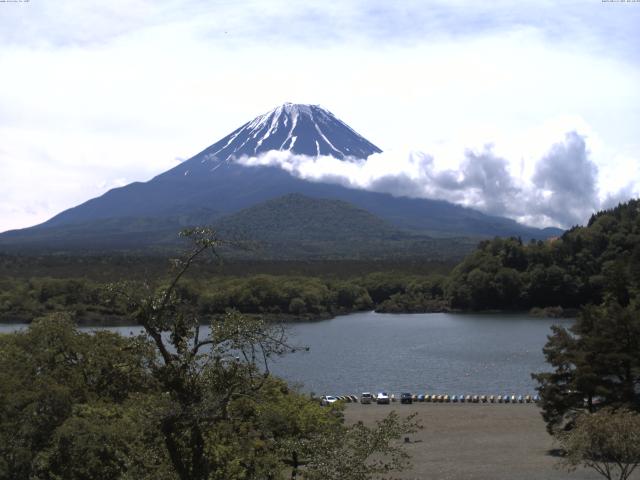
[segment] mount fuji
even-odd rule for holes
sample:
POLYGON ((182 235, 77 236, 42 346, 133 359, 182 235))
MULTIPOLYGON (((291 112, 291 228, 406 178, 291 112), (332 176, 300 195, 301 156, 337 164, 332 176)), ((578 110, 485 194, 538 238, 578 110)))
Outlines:
POLYGON ((330 112, 317 105, 305 105, 286 103, 252 120, 202 152, 201 155, 214 162, 225 162, 244 156, 251 157, 273 150, 285 150, 295 154, 301 154, 310 156, 329 155, 339 159, 350 157, 363 159, 374 153, 381 153, 380 149, 358 134, 330 112))
MULTIPOLYGON (((341 221, 333 226, 326 214, 316 218, 326 227, 329 237, 333 227, 337 238, 341 238, 340 230, 350 223, 351 240, 356 250, 363 240, 378 242, 376 230, 385 238, 468 237, 519 236, 523 238, 543 239, 561 233, 559 229, 538 229, 522 225, 510 219, 486 215, 478 211, 442 201, 393 196, 334 184, 308 181, 296 177, 276 166, 246 166, 237 161, 244 157, 253 157, 275 150, 310 156, 328 155, 344 161, 351 159, 365 159, 381 150, 321 106, 286 103, 247 123, 186 161, 146 182, 137 182, 115 189, 59 214, 37 226, 0 234, 0 251, 44 250, 49 251, 101 251, 131 249, 143 250, 173 243, 178 229, 197 224, 221 225, 222 231, 248 231, 260 241, 260 233, 277 224, 282 232, 282 218, 295 219, 308 214, 300 209, 300 204, 307 206, 307 212, 314 212, 307 220, 312 221, 319 212, 329 207, 341 221), (256 215, 243 215, 244 210, 257 208, 262 213, 260 230, 246 223, 256 215), (385 223, 385 228, 363 228, 363 238, 356 238, 359 222, 367 216, 367 226, 377 222, 385 223), (281 197, 288 201, 273 201, 281 197)), ((269 232, 267 236, 271 241, 278 232, 269 232)), ((295 238, 288 238, 286 242, 295 242, 295 238)))

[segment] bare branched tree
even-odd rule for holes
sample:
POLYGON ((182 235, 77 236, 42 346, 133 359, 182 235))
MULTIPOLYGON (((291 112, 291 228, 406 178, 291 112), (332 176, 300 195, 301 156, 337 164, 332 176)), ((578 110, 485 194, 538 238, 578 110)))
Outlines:
POLYGON ((559 442, 565 454, 561 464, 571 471, 580 465, 594 470, 608 480, 627 480, 640 464, 640 415, 634 412, 622 409, 616 411, 608 409, 604 409, 595 413, 582 413, 577 419, 573 430, 557 434, 559 442))

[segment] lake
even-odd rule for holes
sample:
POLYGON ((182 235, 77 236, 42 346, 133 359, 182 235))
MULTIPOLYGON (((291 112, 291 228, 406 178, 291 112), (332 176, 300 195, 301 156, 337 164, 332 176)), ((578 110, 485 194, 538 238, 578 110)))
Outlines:
MULTIPOLYGON (((272 371, 292 382, 300 384, 303 390, 319 394, 358 394, 364 391, 415 392, 462 394, 523 394, 534 393, 535 384, 530 377, 530 373, 549 370, 541 352, 552 324, 568 326, 573 322, 568 319, 540 319, 521 314, 377 314, 373 312, 363 312, 315 322, 290 324, 290 341, 295 344, 309 346, 309 351, 288 355, 274 361, 272 371)), ((109 329, 126 335, 137 331, 137 327, 113 327, 109 329)), ((25 327, 20 325, 0 325, 0 332, 25 327)), ((201 334, 205 334, 207 329, 201 328, 201 334)), ((89 330, 96 328, 82 327, 89 330)))

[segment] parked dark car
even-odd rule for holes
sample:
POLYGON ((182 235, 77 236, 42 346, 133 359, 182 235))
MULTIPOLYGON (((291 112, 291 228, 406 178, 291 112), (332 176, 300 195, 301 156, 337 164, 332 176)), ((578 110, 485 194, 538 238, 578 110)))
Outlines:
POLYGON ((400 403, 405 404, 412 404, 413 402, 413 397, 411 393, 408 393, 404 392, 406 393, 401 393, 400 398, 400 403))

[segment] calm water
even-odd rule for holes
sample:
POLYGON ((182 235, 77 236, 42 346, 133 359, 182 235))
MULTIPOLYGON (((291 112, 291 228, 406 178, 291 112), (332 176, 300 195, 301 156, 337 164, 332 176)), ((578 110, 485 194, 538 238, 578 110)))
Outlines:
MULTIPOLYGON (((397 393, 401 391, 464 394, 533 393, 534 384, 529 373, 548 370, 541 351, 552 324, 570 325, 572 320, 542 319, 521 315, 495 314, 379 314, 368 312, 349 315, 318 322, 293 324, 290 328, 290 340, 294 344, 310 346, 309 352, 292 354, 276 360, 272 366, 273 372, 293 382, 300 383, 303 389, 321 394, 342 394, 384 390, 397 393)), ((126 335, 139 331, 133 327, 115 327, 110 329, 126 335)), ((0 325, 0 332, 24 327, 17 325, 0 325)), ((203 327, 201 334, 207 333, 203 327)))

